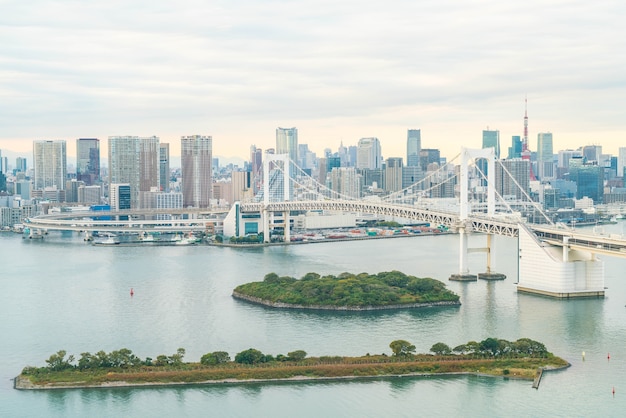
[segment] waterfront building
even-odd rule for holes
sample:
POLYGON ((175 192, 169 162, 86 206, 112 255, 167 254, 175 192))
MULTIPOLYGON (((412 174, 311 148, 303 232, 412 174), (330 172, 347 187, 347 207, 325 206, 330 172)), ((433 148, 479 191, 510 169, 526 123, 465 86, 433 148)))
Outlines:
POLYGON ((101 201, 102 188, 98 185, 88 186, 78 186, 78 200, 77 198, 78 203, 89 204, 99 204, 101 201))
POLYGON ((66 141, 62 140, 55 141, 49 140, 33 141, 34 182, 33 189, 41 190, 48 188, 55 188, 58 190, 64 190, 67 173, 66 141))
POLYGON ((209 207, 212 196, 213 189, 212 182, 212 166, 213 162, 212 153, 212 136, 193 135, 181 137, 181 154, 182 186, 183 198, 185 207, 191 207, 204 208, 209 207))
POLYGON ((170 173, 170 154, 169 143, 159 143, 159 169, 160 191, 165 192, 169 192, 170 186, 169 186, 171 174, 170 173))
POLYGON ((368 138, 362 138, 358 141, 357 150, 357 158, 356 167, 359 169, 368 169, 373 170, 382 168, 382 156, 380 143, 378 139, 379 138, 372 137, 368 138))
POLYGON ((537 173, 540 180, 551 178, 554 178, 554 167, 553 144, 553 138, 552 133, 538 133, 537 146, 537 173))
POLYGON ((78 138, 76 141, 76 180, 84 182, 85 185, 90 186, 96 184, 100 179, 100 154, 99 139, 95 138, 78 138))
POLYGON ((127 210, 132 208, 132 188, 130 184, 111 183, 110 186, 110 205, 111 211, 116 211, 127 210))
POLYGON ((489 148, 494 148, 495 155, 496 159, 500 159, 500 151, 499 130, 482 130, 482 149, 489 148))
POLYGON ((140 192, 149 192, 155 188, 160 191, 160 141, 158 137, 153 136, 151 137, 144 137, 140 138, 140 192))
POLYGON ((295 163, 298 164, 298 132, 296 127, 288 128, 282 128, 278 127, 276 130, 276 154, 288 154, 290 159, 295 163))
MULTIPOLYGON (((140 162, 141 149, 139 136, 110 136, 108 140, 109 147, 108 151, 109 169, 109 196, 111 199, 114 192, 113 187, 116 184, 125 184, 129 186, 130 190, 130 204, 133 209, 139 208, 139 197, 141 177, 140 162)), ((115 206, 111 203, 112 208, 115 206)))
POLYGON ((420 165, 421 137, 421 129, 409 129, 407 133, 407 167, 419 167, 420 165))
POLYGON ((402 158, 393 157, 386 160, 385 173, 385 191, 390 192, 394 192, 402 190, 403 172, 403 162, 402 158))

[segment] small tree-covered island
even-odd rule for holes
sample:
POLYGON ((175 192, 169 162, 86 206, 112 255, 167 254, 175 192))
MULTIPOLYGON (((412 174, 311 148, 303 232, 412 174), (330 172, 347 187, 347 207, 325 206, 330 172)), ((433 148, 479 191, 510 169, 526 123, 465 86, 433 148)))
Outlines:
POLYGON ((286 276, 281 277, 274 273, 267 274, 262 282, 253 282, 237 286, 232 293, 235 298, 272 307, 279 308, 334 310, 369 310, 411 308, 433 306, 460 305, 459 296, 447 289, 444 283, 430 278, 419 278, 396 271, 374 274, 362 273, 358 274, 342 273, 337 276, 331 275, 321 276, 316 273, 308 273, 300 279, 286 276))
POLYGON ((217 351, 204 354, 198 362, 184 362, 185 349, 179 348, 175 354, 142 359, 133 354, 131 350, 124 348, 110 352, 82 353, 78 360, 63 349, 50 356, 45 367, 25 367, 20 375, 15 378, 15 388, 25 390, 75 388, 178 385, 185 384, 225 384, 257 382, 317 380, 412 376, 423 376, 437 374, 477 374, 535 380, 539 371, 565 368, 569 366, 567 362, 549 352, 542 343, 525 338, 512 342, 495 338, 488 338, 480 342, 473 341, 451 348, 443 342, 435 343, 430 350, 432 354, 415 354, 416 346, 405 340, 394 340, 389 345, 393 354, 368 354, 358 357, 327 356, 308 357, 306 351, 298 350, 274 356, 253 348, 248 349, 236 354, 232 361, 228 352, 217 351))

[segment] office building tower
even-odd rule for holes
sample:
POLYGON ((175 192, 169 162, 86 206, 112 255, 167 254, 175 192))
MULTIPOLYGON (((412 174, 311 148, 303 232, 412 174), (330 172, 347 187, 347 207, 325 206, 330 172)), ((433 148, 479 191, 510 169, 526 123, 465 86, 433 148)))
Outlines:
POLYGON ((440 156, 440 149, 422 149, 420 152, 420 166, 423 171, 427 171, 428 166, 433 163, 440 164, 441 157, 440 156))
POLYGON ((126 184, 129 188, 131 208, 135 209, 139 207, 140 177, 141 179, 140 160, 141 149, 140 144, 140 138, 136 136, 113 136, 108 138, 109 180, 110 188, 109 197, 114 192, 113 187, 116 184, 126 184))
POLYGON ((144 137, 140 138, 140 192, 150 192, 153 188, 160 189, 160 142, 158 137, 153 136, 151 137, 144 137))
POLYGON ((407 136, 407 167, 413 167, 418 166, 419 168, 420 162, 421 140, 421 129, 409 129, 407 136))
POLYGON ((493 147, 494 149, 496 159, 500 159, 500 150, 499 131, 497 130, 494 131, 490 130, 482 130, 482 149, 493 147))
POLYGON ((288 154, 290 159, 296 164, 298 164, 298 135, 297 128, 280 128, 280 127, 276 129, 276 154, 288 154))
POLYGON ((505 199, 510 198, 514 198, 518 200, 525 200, 526 198, 524 193, 528 194, 529 190, 530 174, 530 161, 519 158, 503 160, 499 163, 495 165, 495 186, 497 193, 505 199))
MULTIPOLYGON (((110 195, 109 195, 111 211, 115 211, 128 210, 132 208, 132 186, 128 184, 111 183, 110 186, 110 195)), ((128 218, 124 217, 126 219, 128 218)))
POLYGON ((370 138, 362 138, 358 141, 357 150, 357 159, 356 168, 361 169, 368 169, 373 170, 382 168, 382 156, 380 143, 378 138, 372 137, 370 138))
POLYGON ((100 154, 99 139, 95 138, 80 138, 76 140, 76 179, 83 182, 87 187, 95 184, 100 180, 100 154))
POLYGON ((259 191, 261 187, 262 181, 263 172, 262 165, 262 149, 252 145, 250 149, 250 167, 252 174, 252 179, 251 177, 253 193, 255 196, 259 191))
POLYGON ((34 141, 33 146, 34 182, 33 189, 38 190, 42 190, 46 188, 54 188, 57 190, 64 190, 67 174, 66 141, 62 140, 58 141, 42 140, 44 141, 34 141))
POLYGON ((27 160, 26 158, 18 157, 16 159, 16 164, 15 171, 25 173, 27 170, 27 160))
POLYGON ((169 143, 160 143, 159 148, 159 167, 160 191, 165 192, 169 192, 170 187, 169 187, 171 174, 170 173, 170 156, 169 143))
POLYGON ((521 158, 522 152, 522 140, 520 136, 512 136, 512 144, 510 148, 509 146, 508 158, 510 159, 517 158, 521 158))
POLYGON ((8 161, 7 157, 2 157, 2 152, 0 149, 0 174, 6 174, 8 171, 8 161))
POLYGON ((602 152, 602 146, 598 145, 590 145, 582 147, 582 154, 585 159, 587 164, 594 162, 599 163, 601 158, 602 152))
POLYGON ((389 158, 386 160, 385 175, 385 191, 390 192, 394 192, 402 190, 403 161, 402 158, 389 158))
POLYGON ((539 133, 537 141, 537 173, 540 180, 546 179, 554 177, 554 168, 553 145, 552 133, 539 133))
POLYGON ((557 157, 557 178, 562 179, 565 174, 569 173, 569 163, 572 158, 577 157, 582 157, 582 150, 559 150, 557 157))
POLYGON ((204 208, 209 207, 212 196, 212 166, 213 162, 212 153, 212 136, 193 135, 181 137, 181 160, 183 203, 185 207, 191 207, 204 208))
POLYGON ((338 193, 343 197, 354 198, 359 198, 361 187, 360 177, 354 167, 334 167, 328 174, 330 182, 330 188, 334 191, 338 193))
MULTIPOLYGON (((423 172, 419 166, 405 166, 402 170, 402 189, 406 188, 417 183, 423 179, 423 172)), ((420 189, 424 189, 421 186, 420 189)))
POLYGON ((591 198, 594 203, 603 203, 603 197, 604 173, 604 168, 594 163, 588 163, 584 157, 575 157, 570 160, 569 167, 569 179, 577 184, 576 198, 581 199, 585 197, 591 198))
POLYGON ((101 199, 101 186, 95 185, 91 186, 79 186, 78 191, 78 202, 84 204, 99 204, 101 199))
POLYGON ((618 151, 617 172, 617 176, 620 177, 626 177, 624 173, 625 172, 626 164, 626 147, 620 147, 618 151))

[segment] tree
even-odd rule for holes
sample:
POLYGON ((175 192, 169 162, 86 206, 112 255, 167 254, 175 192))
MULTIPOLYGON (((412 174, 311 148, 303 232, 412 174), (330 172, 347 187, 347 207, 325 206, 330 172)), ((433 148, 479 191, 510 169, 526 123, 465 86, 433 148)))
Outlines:
POLYGON ((415 352, 416 348, 415 346, 404 340, 396 340, 390 343, 390 348, 392 349, 394 356, 402 356, 410 354, 415 352))
POLYGON ((450 354, 452 350, 449 346, 444 343, 440 342, 439 342, 435 344, 429 350, 437 355, 446 355, 450 354))
POLYGON ((305 359, 307 355, 307 353, 305 351, 301 350, 295 350, 297 351, 289 352, 288 355, 289 359, 293 361, 301 361, 305 359))
POLYGON ((178 348, 177 353, 172 355, 173 356, 168 357, 168 362, 170 365, 179 366, 183 363, 182 362, 185 352, 186 352, 184 348, 178 348))
POLYGON ((227 352, 221 351, 218 351, 210 353, 204 354, 201 358, 200 363, 204 365, 215 365, 229 362, 231 360, 227 352))
POLYGON ((499 351, 498 350, 499 346, 498 341, 496 338, 492 338, 490 337, 480 342, 480 351, 484 353, 489 354, 492 356, 496 356, 497 355, 499 351))
POLYGON ((238 353, 235 357, 235 362, 242 364, 255 364, 263 362, 264 356, 261 351, 251 348, 238 353))
POLYGON ((71 355, 65 360, 66 351, 64 350, 59 350, 56 354, 52 354, 46 361, 48 364, 48 368, 55 371, 58 371, 74 367, 70 364, 74 361, 74 357, 75 356, 71 355))

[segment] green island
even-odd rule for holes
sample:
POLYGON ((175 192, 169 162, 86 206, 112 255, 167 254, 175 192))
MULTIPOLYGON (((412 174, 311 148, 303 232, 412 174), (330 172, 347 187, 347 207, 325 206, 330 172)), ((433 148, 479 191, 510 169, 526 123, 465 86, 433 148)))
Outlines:
POLYGON ((336 310, 368 310, 391 309, 446 305, 460 305, 459 296, 447 289, 445 284, 432 278, 420 278, 395 271, 374 274, 362 273, 358 274, 342 273, 337 276, 331 275, 321 276, 316 273, 307 273, 301 279, 285 276, 281 277, 274 273, 266 274, 262 282, 246 283, 235 288, 232 297, 267 306, 279 308, 336 310))
POLYGON ((62 350, 50 356, 45 367, 25 367, 20 375, 14 379, 14 388, 24 390, 150 386, 208 384, 226 384, 260 382, 370 378, 431 375, 438 374, 475 374, 534 380, 541 371, 568 368, 569 363, 547 351, 542 343, 525 338, 512 342, 495 338, 488 338, 480 342, 471 341, 453 348, 442 342, 434 344, 430 350, 433 354, 415 354, 415 346, 404 340, 396 340, 390 343, 392 354, 368 354, 358 357, 328 356, 308 357, 304 350, 296 350, 285 355, 280 354, 273 356, 252 348, 239 352, 232 361, 227 352, 219 351, 204 354, 198 362, 184 362, 185 349, 179 348, 175 354, 142 359, 134 355, 131 350, 124 348, 110 352, 81 353, 79 360, 62 350))

